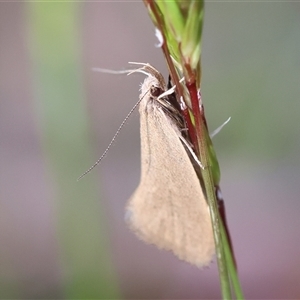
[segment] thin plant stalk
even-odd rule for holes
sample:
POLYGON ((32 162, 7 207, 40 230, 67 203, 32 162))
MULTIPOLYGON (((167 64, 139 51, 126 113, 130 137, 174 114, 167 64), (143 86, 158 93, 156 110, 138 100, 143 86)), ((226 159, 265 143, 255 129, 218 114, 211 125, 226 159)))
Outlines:
POLYGON ((191 141, 194 147, 195 152, 204 167, 202 171, 202 177, 210 211, 213 228, 219 272, 221 288, 223 299, 232 299, 231 286, 235 294, 238 299, 244 299, 238 278, 233 255, 226 231, 218 207, 216 193, 216 189, 219 185, 220 175, 219 165, 209 136, 200 92, 201 74, 201 66, 200 62, 201 48, 201 39, 204 9, 204 1, 165 1, 143 0, 146 6, 153 22, 157 29, 157 34, 159 37, 161 45, 169 70, 171 78, 176 87, 176 91, 187 125, 191 141), (185 85, 181 85, 179 81, 183 76, 185 79, 185 85))

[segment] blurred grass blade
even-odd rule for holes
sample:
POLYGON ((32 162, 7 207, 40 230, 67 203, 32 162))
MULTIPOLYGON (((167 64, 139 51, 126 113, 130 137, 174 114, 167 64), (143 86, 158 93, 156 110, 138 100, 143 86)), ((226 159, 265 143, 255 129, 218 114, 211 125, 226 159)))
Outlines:
POLYGON ((75 2, 37 2, 28 3, 30 36, 32 44, 32 59, 34 64, 36 96, 36 110, 39 114, 39 120, 41 128, 41 137, 45 158, 50 175, 56 186, 56 203, 58 214, 58 228, 59 242, 63 272, 67 276, 63 284, 66 298, 75 299, 99 299, 118 298, 118 292, 109 252, 108 239, 106 235, 104 214, 99 208, 99 198, 96 191, 97 185, 92 175, 86 180, 77 183, 75 178, 90 164, 87 133, 88 129, 88 118, 85 107, 80 64, 79 21, 79 4, 75 2))

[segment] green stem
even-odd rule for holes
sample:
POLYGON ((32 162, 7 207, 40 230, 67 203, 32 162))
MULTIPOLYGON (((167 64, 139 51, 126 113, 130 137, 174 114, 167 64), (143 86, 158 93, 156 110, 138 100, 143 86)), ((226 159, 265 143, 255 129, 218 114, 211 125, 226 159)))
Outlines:
POLYGON ((216 256, 219 270, 219 274, 221 286, 222 294, 224 299, 231 299, 231 291, 224 248, 222 243, 224 239, 228 239, 226 235, 222 234, 221 227, 221 221, 217 205, 217 201, 215 191, 213 178, 211 168, 210 166, 209 153, 207 142, 207 130, 204 122, 204 118, 201 117, 199 106, 201 99, 198 99, 195 80, 193 83, 186 83, 191 96, 191 100, 193 111, 195 118, 195 129, 199 147, 199 154, 200 160, 204 168, 202 175, 205 189, 212 222, 216 251, 216 256))
POLYGON ((226 261, 227 261, 228 270, 232 285, 232 287, 235 293, 236 299, 244 299, 244 297, 240 283, 236 267, 235 268, 235 263, 233 258, 231 249, 223 223, 221 221, 221 231, 223 238, 223 245, 225 252, 226 261))

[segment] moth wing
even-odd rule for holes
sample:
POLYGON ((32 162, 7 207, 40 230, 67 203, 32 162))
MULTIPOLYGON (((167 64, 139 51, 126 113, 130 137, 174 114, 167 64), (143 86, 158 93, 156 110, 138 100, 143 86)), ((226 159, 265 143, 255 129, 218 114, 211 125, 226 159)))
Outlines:
POLYGON ((180 133, 173 121, 162 110, 155 102, 145 106, 145 109, 140 109, 141 117, 141 159, 142 163, 141 178, 139 185, 129 201, 127 207, 127 220, 131 229, 144 241, 166 250, 170 250, 181 259, 200 267, 210 263, 214 254, 215 249, 209 209, 195 171, 186 151, 179 138, 180 133))

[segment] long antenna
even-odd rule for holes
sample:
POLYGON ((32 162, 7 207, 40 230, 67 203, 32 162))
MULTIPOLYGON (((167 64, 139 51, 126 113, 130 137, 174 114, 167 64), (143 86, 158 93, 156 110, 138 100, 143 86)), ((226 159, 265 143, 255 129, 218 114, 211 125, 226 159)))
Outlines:
MULTIPOLYGON (((111 146, 115 141, 116 138, 127 121, 130 116, 136 108, 140 103, 148 91, 139 99, 139 100, 133 107, 127 115, 117 130, 111 141, 106 149, 98 160, 87 170, 81 175, 77 178, 77 182, 81 179, 99 164, 106 155, 109 150, 111 146)), ((143 70, 150 65, 144 63, 130 62, 132 64, 143 65, 143 67, 137 69, 116 71, 107 69, 99 68, 93 68, 94 71, 103 72, 101 73, 118 74, 125 74, 129 75, 135 72, 139 72, 149 76, 149 74, 147 71, 143 70)), ((152 69, 153 67, 150 66, 152 69)))
POLYGON ((87 170, 81 175, 77 178, 77 182, 78 181, 81 179, 93 169, 97 166, 106 155, 110 148, 113 143, 115 142, 116 138, 127 121, 130 116, 143 99, 145 95, 143 95, 133 107, 122 122, 106 149, 98 160, 87 170))

